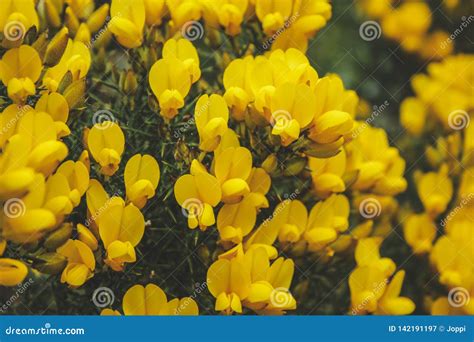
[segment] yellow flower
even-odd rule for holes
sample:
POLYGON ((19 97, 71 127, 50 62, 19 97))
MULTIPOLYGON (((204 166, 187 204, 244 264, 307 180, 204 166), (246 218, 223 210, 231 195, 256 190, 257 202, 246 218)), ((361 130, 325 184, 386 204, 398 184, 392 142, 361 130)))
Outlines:
POLYGON ((171 26, 177 29, 181 29, 183 25, 187 22, 196 21, 200 19, 202 14, 202 5, 200 1, 190 0, 166 0, 166 4, 169 10, 172 21, 171 26))
POLYGON ((296 309, 296 301, 289 290, 292 280, 294 272, 294 262, 290 259, 285 259, 281 257, 276 260, 270 265, 265 248, 257 248, 245 253, 244 260, 249 269, 251 276, 251 287, 249 295, 244 301, 244 305, 261 314, 281 314, 288 310, 292 310, 296 309))
POLYGON ((415 253, 420 254, 425 253, 430 251, 432 247, 432 243, 436 236, 436 227, 432 220, 428 215, 424 214, 417 215, 413 214, 408 217, 404 223, 404 236, 406 241, 412 248, 415 253))
POLYGON ((13 199, 4 205, 3 220, 3 238, 19 243, 34 242, 43 236, 46 232, 55 227, 56 223, 56 218, 52 212, 42 207, 44 202, 45 193, 46 189, 44 175, 37 173, 27 189, 28 193, 20 199, 13 199), (4 215, 10 212, 14 215, 4 215))
POLYGON ((100 215, 99 228, 99 233, 102 240, 107 251, 107 262, 111 268, 117 271, 122 271, 124 262, 133 262, 136 260, 134 248, 140 241, 144 235, 145 223, 143 215, 137 207, 132 204, 125 205, 124 200, 118 200, 106 208, 100 215))
POLYGON ((66 0, 66 2, 78 18, 83 19, 85 19, 91 15, 94 9, 94 1, 92 0, 66 0))
POLYGON ((461 211, 453 215, 448 215, 446 227, 446 235, 441 236, 436 242, 431 252, 430 257, 431 262, 436 268, 440 275, 439 279, 441 283, 451 288, 460 286, 466 288, 471 288, 474 271, 472 264, 474 257, 471 246, 472 238, 472 219, 469 218, 468 207, 466 212, 461 211))
POLYGON ((214 173, 221 186, 222 192, 222 201, 229 204, 238 203, 244 196, 250 192, 249 184, 245 181, 248 179, 252 169, 252 156, 249 150, 243 147, 230 147, 227 148, 219 154, 215 156, 215 164, 214 173))
POLYGON ((400 121, 404 128, 411 134, 418 136, 422 133, 424 128, 427 114, 427 109, 424 103, 418 99, 414 97, 410 97, 403 100, 400 110, 400 121))
POLYGON ((272 45, 272 49, 282 49, 295 48, 303 52, 307 50, 308 44, 308 40, 314 36, 321 28, 325 26, 327 22, 331 17, 332 8, 328 0, 296 0, 294 4, 291 16, 288 18, 287 22, 283 25, 278 32, 281 32, 272 45))
POLYGON ((77 227, 78 239, 83 242, 93 251, 97 250, 98 246, 98 242, 97 239, 93 233, 85 226, 81 224, 77 224, 77 227))
POLYGON ((50 175, 56 168, 63 159, 67 156, 68 150, 65 144, 56 140, 56 132, 54 122, 49 114, 42 112, 29 111, 24 116, 17 126, 17 134, 10 139, 10 145, 15 145, 10 147, 16 155, 19 151, 23 151, 23 155, 19 156, 10 156, 14 159, 18 159, 16 167, 27 166, 32 168, 36 171, 42 173, 46 176, 50 175), (26 161, 26 165, 22 164, 26 161))
POLYGON ((235 312, 242 313, 242 301, 246 299, 250 292, 251 286, 251 278, 247 267, 242 259, 243 258, 234 258, 230 260, 226 259, 220 259, 214 262, 209 268, 207 274, 207 284, 212 295, 216 298, 215 309, 217 311, 223 311, 229 314, 235 311, 235 312))
POLYGON ((61 81, 68 71, 70 72, 73 80, 78 80, 84 78, 88 73, 91 63, 91 57, 90 52, 86 45, 81 41, 74 41, 69 39, 65 50, 58 64, 48 69, 47 70, 43 78, 43 84, 51 91, 56 91, 61 81))
POLYGON ((360 267, 367 266, 374 267, 378 269, 387 277, 391 276, 396 269, 396 264, 389 258, 381 258, 379 251, 380 246, 383 242, 382 238, 378 237, 367 237, 359 240, 355 252, 355 258, 358 266, 360 267))
POLYGON ((39 78, 43 67, 40 57, 35 49, 27 45, 23 45, 17 48, 10 49, 5 53, 0 61, 0 77, 3 83, 7 88, 8 96, 15 102, 24 102, 29 95, 35 94, 35 83, 39 78))
POLYGON ((261 208, 268 208, 269 204, 267 199, 265 196, 269 190, 271 185, 271 179, 268 173, 262 168, 257 168, 253 167, 248 179, 246 181, 249 186, 250 193, 245 196, 251 200, 252 200, 253 204, 257 210, 261 208))
POLYGON ((445 211, 453 195, 453 187, 452 182, 448 176, 448 170, 445 164, 443 165, 438 172, 430 172, 423 174, 419 172, 414 174, 415 176, 418 194, 423 205, 427 213, 430 217, 434 218, 445 211))
POLYGON ((65 244, 57 249, 57 252, 67 258, 68 263, 62 273, 61 278, 61 283, 67 283, 72 287, 78 287, 82 285, 93 276, 93 272, 95 268, 95 258, 90 248, 84 243, 82 241, 69 239, 65 244))
POLYGON ((140 209, 144 207, 148 199, 152 198, 154 195, 160 179, 160 169, 156 159, 149 155, 145 155, 135 154, 127 163, 124 173, 124 181, 127 195, 127 199, 140 209))
POLYGON ((191 76, 191 83, 194 83, 199 80, 201 74, 199 58, 197 51, 193 45, 189 40, 185 39, 168 39, 163 47, 163 59, 171 59, 176 58, 183 62, 191 76))
POLYGON ((89 186, 89 172, 86 167, 82 162, 79 161, 75 162, 70 160, 61 164, 57 170, 56 174, 62 174, 66 178, 67 182, 67 186, 70 190, 69 196, 74 206, 78 205, 82 196, 84 195, 89 186))
POLYGON ((28 270, 25 264, 17 260, 8 258, 0 258, 0 286, 14 286, 18 284, 22 283, 28 273, 28 270))
POLYGON ((120 44, 127 48, 135 48, 141 46, 143 39, 143 30, 145 23, 145 7, 144 0, 112 0, 111 6, 110 8, 111 20, 108 27, 115 36, 120 44))
POLYGON ((347 172, 357 172, 357 178, 350 188, 357 190, 371 191, 378 194, 392 196, 404 191, 407 187, 407 183, 403 176, 405 169, 405 161, 401 158, 397 149, 389 145, 387 133, 382 129, 373 127, 368 125, 356 126, 355 132, 359 134, 349 143, 345 147, 347 154, 347 172))
POLYGON ((369 17, 374 18, 379 18, 387 14, 388 12, 392 10, 392 4, 393 0, 362 0, 358 2, 358 4, 369 17))
POLYGON ((70 134, 69 128, 66 124, 69 116, 69 106, 64 96, 60 94, 55 92, 49 93, 44 93, 39 99, 35 106, 35 111, 46 112, 53 118, 56 129, 57 138, 59 139, 70 134))
POLYGON ((90 131, 87 138, 87 144, 92 157, 99 163, 101 167, 100 171, 105 175, 110 176, 114 174, 118 169, 121 160, 121 156, 124 150, 125 138, 121 129, 115 122, 105 121, 104 122, 95 124, 90 131))
POLYGON ((194 159, 191 169, 191 174, 186 174, 180 177, 176 182, 174 186, 174 192, 176 200, 187 214, 189 228, 193 229, 198 226, 203 230, 215 223, 215 218, 213 208, 220 202, 222 195, 220 184, 216 177, 212 176, 200 167, 198 161, 194 159))
POLYGON ((0 31, 5 33, 6 39, 12 41, 16 41, 21 39, 32 26, 39 28, 39 19, 35 7, 35 0, 6 0, 2 2, 2 15, 0 18, 0 31))
POLYGON ((339 193, 345 191, 346 189, 343 177, 346 167, 346 154, 345 150, 341 150, 336 156, 327 158, 309 158, 309 165, 311 172, 312 180, 315 192, 318 197, 325 198, 329 197, 332 193, 339 193))
POLYGON ((227 125, 229 114, 226 102, 220 95, 213 94, 210 96, 206 95, 202 95, 197 102, 196 105, 194 117, 200 140, 200 149, 204 151, 212 151, 216 149, 220 142, 222 137, 227 130, 227 125))
POLYGON ((248 0, 225 0, 224 4, 218 7, 218 12, 217 12, 220 24, 224 27, 227 34, 234 36, 241 32, 241 25, 248 6, 248 0))
MULTIPOLYGON (((445 315, 443 316, 450 315, 459 316, 467 314, 464 311, 464 307, 453 307, 450 303, 448 299, 448 297, 439 297, 432 303, 431 310, 431 315, 445 315)), ((467 307, 470 301, 464 306, 467 307)), ((473 314, 472 310, 471 313, 467 313, 471 315, 473 314)))
POLYGON ((460 54, 446 57, 443 61, 429 64, 427 68, 427 74, 418 74, 412 77, 411 82, 412 87, 418 99, 422 101, 428 109, 428 114, 434 116, 442 123, 445 128, 450 130, 463 128, 467 119, 468 114, 474 107, 474 102, 472 99, 470 80, 474 77, 472 65, 474 58, 472 54, 460 54))
POLYGON ((348 219, 350 207, 348 199, 343 195, 331 195, 328 199, 319 202, 311 209, 308 220, 307 228, 304 234, 304 238, 308 244, 310 250, 315 251, 319 251, 337 239, 339 233, 346 231, 349 225, 348 219))
POLYGON ((166 13, 166 11, 165 0, 144 0, 146 18, 146 22, 147 26, 157 25, 161 25, 162 18, 166 13))
POLYGON ((290 15, 292 10, 292 5, 293 5, 291 1, 265 0, 255 0, 255 8, 256 14, 258 18, 262 24, 263 31, 269 36, 273 35, 277 30, 282 28, 290 15))
POLYGON ((387 287, 383 295, 378 302, 376 314, 385 315, 407 315, 412 313, 415 309, 415 305, 412 300, 406 297, 400 297, 400 294, 405 274, 405 271, 401 270, 394 275, 387 287))
POLYGON ((244 57, 246 58, 233 60, 226 68, 224 72, 223 79, 224 86, 226 90, 224 96, 224 98, 232 112, 233 117, 237 120, 243 120, 248 104, 254 99, 253 92, 251 85, 251 76, 254 69, 254 58, 251 56, 244 57))
POLYGON ((103 261, 108 265, 115 271, 123 271, 125 263, 132 263, 136 261, 136 255, 134 247, 129 241, 122 242, 124 241, 115 240, 107 246, 107 258, 103 261))
POLYGON ((389 38, 400 42, 402 48, 409 52, 412 52, 418 49, 424 42, 425 35, 431 24, 431 17, 432 15, 428 4, 421 2, 405 2, 395 9, 383 17, 381 22, 382 32, 389 38))
POLYGON ((179 109, 184 106, 184 99, 190 90, 191 84, 191 78, 188 67, 184 62, 175 57, 171 57, 167 58, 161 59, 154 63, 149 72, 149 84, 160 105, 161 113, 162 116, 168 119, 174 118, 177 114, 179 109))
POLYGON ((351 293, 352 310, 352 314, 359 314, 372 313, 384 315, 406 315, 412 313, 415 308, 414 304, 408 297, 400 297, 400 293, 405 273, 403 270, 396 273, 389 283, 388 279, 380 269, 376 267, 366 266, 356 267, 349 277, 349 285, 351 293))
POLYGON ((349 285, 351 297, 352 314, 359 314, 372 313, 377 310, 378 302, 385 292, 387 285, 387 278, 381 270, 375 267, 364 266, 362 267, 358 267, 349 275, 349 285))
POLYGON ((294 85, 290 83, 286 83, 276 88, 271 99, 271 122, 273 127, 272 134, 280 136, 283 146, 287 146, 298 138, 301 130, 305 128, 312 122, 316 108, 316 97, 309 87, 303 84, 294 85))
POLYGON ((279 204, 275 209, 272 219, 277 221, 276 225, 279 226, 278 236, 279 242, 285 242, 294 243, 298 241, 306 229, 308 217, 308 213, 306 208, 303 203, 297 200, 285 200, 279 204))
POLYGON ((122 305, 124 315, 199 315, 199 310, 197 304, 191 297, 185 297, 181 299, 174 299, 168 302, 167 296, 161 288, 154 284, 150 283, 145 286, 139 285, 135 285, 128 289, 123 298, 122 305))
POLYGON ((227 204, 223 205, 218 214, 217 219, 217 228, 222 241, 229 241, 237 244, 238 243, 242 242, 243 237, 249 234, 255 225, 257 212, 253 203, 250 197, 245 197, 242 201, 236 204, 227 204))

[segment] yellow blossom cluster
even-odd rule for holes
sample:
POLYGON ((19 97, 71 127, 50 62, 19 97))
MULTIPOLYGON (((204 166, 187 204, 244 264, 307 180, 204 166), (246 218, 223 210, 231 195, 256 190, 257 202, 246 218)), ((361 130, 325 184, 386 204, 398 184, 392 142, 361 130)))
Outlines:
MULTIPOLYGON (((402 100, 399 120, 411 140, 406 151, 394 146, 384 128, 372 126, 361 107, 357 92, 346 87, 341 76, 331 73, 320 76, 307 52, 311 38, 329 22, 333 12, 329 0, 42 0, 5 0, 0 9, 0 187, 0 267, 0 286, 12 287, 22 283, 28 275, 43 282, 59 282, 57 289, 66 295, 58 301, 90 294, 101 315, 197 315, 201 313, 281 315, 295 310, 316 294, 307 288, 312 276, 324 279, 328 269, 341 264, 348 270, 345 279, 346 306, 337 308, 338 313, 404 315, 420 310, 418 300, 404 295, 403 287, 408 268, 383 247, 401 224, 405 242, 417 257, 426 253, 447 292, 461 288, 474 297, 474 280, 472 239, 473 159, 472 97, 473 55, 449 55, 451 47, 438 51, 438 44, 447 37, 443 32, 430 32, 431 12, 426 2, 403 1, 395 7, 392 1, 359 1, 367 16, 379 20, 385 36, 400 43, 406 51, 419 53, 425 59, 446 57, 411 79, 414 95, 402 100), (120 311, 112 302, 97 306, 94 296, 104 283, 123 295, 120 311), (422 148, 428 167, 407 170, 407 160, 417 165, 409 151, 422 148), (184 263, 189 269, 186 280, 175 274, 184 263), (416 205, 400 195, 413 189, 416 205), (206 285, 189 294, 188 283, 206 285), (426 136, 439 137, 433 143, 426 136)), ((452 308, 450 294, 429 300, 431 313, 474 313, 473 304, 452 308)))
POLYGON ((428 254, 439 281, 448 291, 447 296, 435 298, 431 305, 431 314, 474 314, 473 308, 468 299, 473 295, 474 271, 472 264, 474 258, 472 244, 473 233, 472 226, 472 215, 474 192, 473 185, 473 126, 471 122, 473 115, 472 88, 474 55, 460 54, 450 56, 441 62, 429 63, 426 73, 414 75, 411 81, 415 96, 405 99, 401 106, 400 120, 405 129, 413 136, 421 137, 439 132, 435 141, 422 146, 429 169, 425 171, 418 169, 413 174, 418 196, 422 205, 422 210, 417 213, 408 211, 404 226, 405 239, 416 254, 428 254))
POLYGON ((453 50, 453 45, 449 37, 449 33, 442 30, 436 30, 432 28, 433 20, 433 15, 429 1, 417 1, 405 0, 401 1, 389 0, 363 0, 359 2, 359 7, 366 16, 379 22, 378 26, 373 29, 377 31, 375 36, 382 34, 389 39, 398 43, 405 52, 416 54, 421 58, 429 60, 434 59, 441 59, 450 54, 453 50))

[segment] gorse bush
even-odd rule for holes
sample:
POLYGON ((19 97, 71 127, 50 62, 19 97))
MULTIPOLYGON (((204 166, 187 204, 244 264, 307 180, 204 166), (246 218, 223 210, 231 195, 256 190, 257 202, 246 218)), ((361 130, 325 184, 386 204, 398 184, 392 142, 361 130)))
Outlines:
MULTIPOLYGON (((7 287, 2 312, 45 314, 161 315, 326 313, 349 314, 473 313, 474 269, 472 217, 473 129, 470 121, 474 105, 472 97, 473 55, 457 53, 449 34, 432 28, 430 7, 424 2, 361 1, 355 9, 368 17, 373 28, 428 65, 411 79, 412 94, 400 104, 400 126, 405 130, 397 146, 384 129, 373 125, 374 120, 385 112, 388 102, 371 113, 368 102, 349 89, 337 73, 319 74, 308 51, 318 31, 329 28, 333 7, 328 0, 165 0, 113 0, 109 2, 86 0, 7 0, 1 3, 0 118, 0 230, 0 285, 7 287), (416 264, 425 268, 423 277, 417 277, 416 264), (27 281, 34 286, 17 293, 27 281)), ((360 27, 361 42, 373 40, 364 22, 360 27)), ((451 12, 460 5, 448 0, 445 5, 451 12)))

